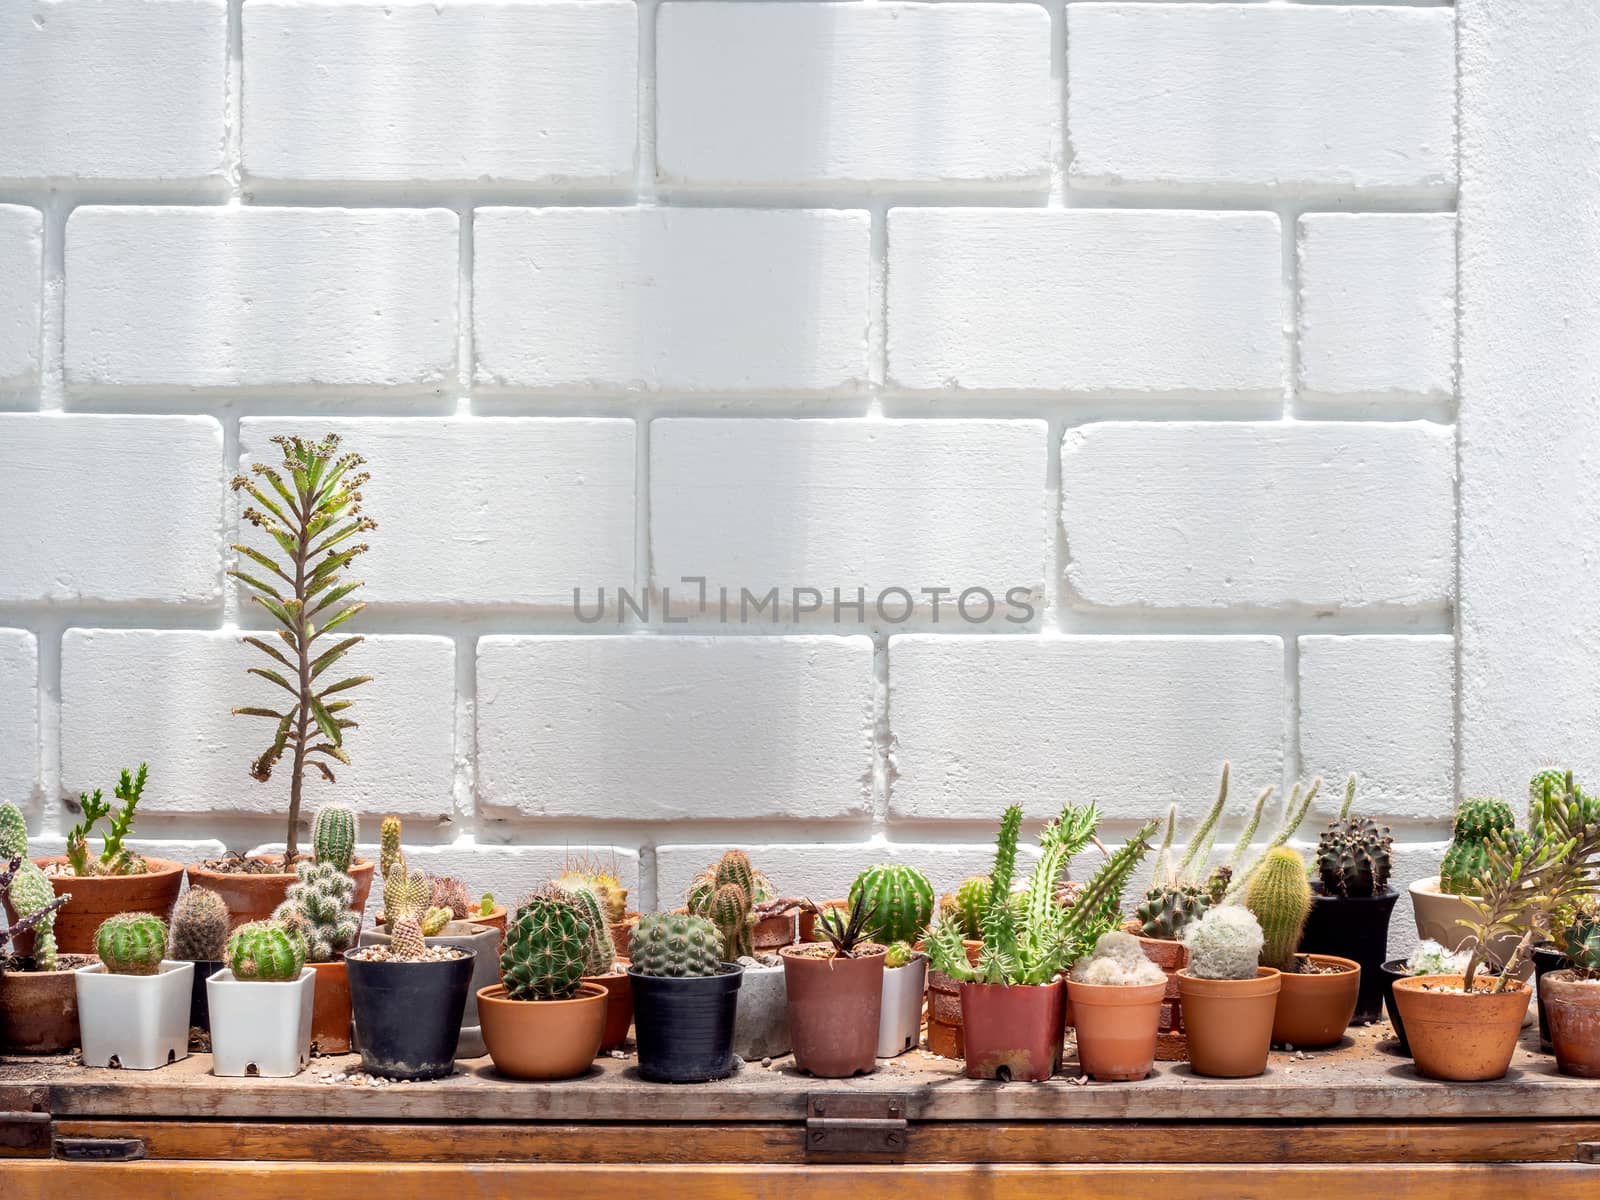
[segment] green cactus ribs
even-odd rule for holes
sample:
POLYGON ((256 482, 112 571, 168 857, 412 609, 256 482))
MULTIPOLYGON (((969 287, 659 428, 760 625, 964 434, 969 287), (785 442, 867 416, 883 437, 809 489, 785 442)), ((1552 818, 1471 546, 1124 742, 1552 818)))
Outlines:
POLYGON ((139 976, 148 976, 158 973, 167 942, 168 929, 161 919, 149 913, 125 913, 110 917, 99 926, 95 935, 96 953, 109 973, 139 976))
POLYGON ((291 982, 299 978, 307 957, 306 940, 299 930, 288 927, 281 920, 248 923, 234 931, 227 945, 226 960, 236 980, 247 982, 291 982))
POLYGON ((719 973, 722 965, 722 940, 717 928, 708 919, 691 915, 655 913, 641 917, 633 932, 631 946, 631 968, 643 976, 706 977, 719 973))
POLYGON ((921 937, 932 919, 934 899, 933 889, 927 877, 916 868, 901 864, 880 864, 868 868, 855 880, 848 897, 852 904, 864 893, 870 909, 874 911, 875 939, 883 942, 916 941, 921 937))
POLYGON ((955 891, 942 896, 939 903, 940 920, 959 929, 964 940, 980 940, 984 915, 987 911, 993 882, 988 875, 977 875, 965 879, 955 891))
POLYGON ((1245 890, 1245 905, 1258 921, 1264 937, 1260 963, 1292 975, 1298 971, 1297 949, 1311 907, 1312 897, 1304 863, 1297 851, 1282 847, 1272 850, 1254 874, 1245 890))
POLYGON ((313 821, 312 838, 314 858, 317 863, 330 865, 338 871, 348 872, 353 861, 359 828, 357 815, 350 809, 334 805, 324 805, 317 813, 313 821))
POLYGON ((1489 865, 1489 844, 1496 835, 1504 836, 1512 844, 1520 843, 1521 835, 1515 828, 1515 819, 1509 804, 1496 798, 1480 797, 1464 800, 1457 812, 1453 828, 1453 839, 1441 862, 1440 887, 1443 892, 1460 895, 1480 894, 1483 876, 1489 865))
MULTIPOLYGON (((507 995, 512 1000, 534 1001, 566 999, 577 993, 586 970, 588 950, 597 923, 594 915, 559 894, 541 894, 530 897, 508 929, 500 961, 507 995)), ((590 900, 599 905, 590 892, 590 900)))

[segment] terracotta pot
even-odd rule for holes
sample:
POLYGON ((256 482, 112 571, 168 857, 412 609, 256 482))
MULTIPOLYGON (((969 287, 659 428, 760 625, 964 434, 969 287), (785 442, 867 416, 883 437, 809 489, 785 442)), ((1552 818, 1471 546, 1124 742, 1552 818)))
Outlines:
POLYGON ((312 1019, 312 1054, 334 1055, 350 1053, 352 1047, 351 1034, 352 1014, 349 981, 345 962, 341 961, 305 964, 315 972, 312 1019))
POLYGON ((1540 983, 1557 1064, 1562 1073, 1583 1078, 1600 1078, 1600 980, 1585 978, 1573 970, 1558 970, 1545 975, 1540 983))
POLYGON ((1462 976, 1433 975, 1399 979, 1394 982, 1394 994, 1418 1072, 1432 1078, 1462 1081, 1497 1079, 1505 1075, 1514 1052, 1529 998, 1529 984, 1513 980, 1502 993, 1487 992, 1491 981, 1475 979, 1474 994, 1436 990, 1442 986, 1462 986, 1462 976))
POLYGON ((841 958, 817 957, 804 953, 805 947, 786 947, 779 951, 784 967, 790 1029, 796 1067, 821 1078, 841 1078, 874 1072, 881 1011, 882 983, 886 947, 863 944, 861 957, 841 958))
POLYGON ((755 956, 775 952, 782 947, 795 944, 798 939, 796 914, 792 912, 764 918, 756 922, 752 931, 752 942, 755 956))
MULTIPOLYGON (((1413 882, 1409 887, 1418 937, 1437 941, 1450 951, 1459 950, 1472 936, 1467 928, 1456 922, 1463 919, 1478 921, 1479 913, 1458 896, 1440 891, 1438 875, 1413 882)), ((1487 948, 1489 954, 1504 962, 1515 949, 1522 936, 1520 931, 1502 935, 1491 942, 1487 948)), ((1528 958, 1518 972, 1518 978, 1525 980, 1533 973, 1532 961, 1528 958)), ((1526 923, 1519 927, 1525 931, 1526 923)))
MULTIPOLYGON (((94 954, 94 934, 105 918, 125 912, 149 912, 167 921, 183 884, 184 868, 181 863, 151 857, 146 860, 151 870, 142 875, 85 877, 49 876, 55 895, 71 894, 72 900, 56 913, 54 929, 59 953, 94 954)), ((34 938, 31 932, 17 939, 16 953, 30 956, 34 938)), ((64 856, 34 858, 35 864, 42 868, 68 862, 64 856)), ((4 905, 9 924, 15 917, 8 900, 4 905)))
POLYGON ((1093 985, 1070 980, 1066 981, 1077 1033, 1078 1059, 1082 1072, 1102 1081, 1128 1081, 1146 1078, 1153 1066, 1166 982, 1129 986, 1093 985))
POLYGON ((1276 969, 1259 967, 1255 979, 1235 980, 1204 979, 1191 974, 1187 967, 1178 974, 1190 1060, 1194 1073, 1214 1077, 1235 1078, 1259 1075, 1266 1070, 1275 1013, 1282 977, 1276 969))
POLYGON ((514 1000, 507 998, 503 985, 498 984, 478 990, 477 1001, 484 1037, 496 1071, 513 1078, 540 1080, 573 1078, 587 1072, 600 1049, 608 1006, 608 990, 597 982, 582 982, 576 997, 563 1000, 514 1000))
POLYGON ((1355 961, 1361 968, 1359 992, 1352 1024, 1363 1025, 1379 1020, 1383 1011, 1382 963, 1386 961, 1389 923, 1399 893, 1389 887, 1376 896, 1348 897, 1327 894, 1319 881, 1312 885, 1314 900, 1298 949, 1305 953, 1331 955, 1355 961))
POLYGON ((1184 1031, 1181 1000, 1176 974, 1188 963, 1188 948, 1176 940, 1148 938, 1139 933, 1140 925, 1130 921, 1123 929, 1137 937, 1144 955, 1161 968, 1167 976, 1167 984, 1160 1009, 1156 1053, 1156 1061, 1182 1062, 1188 1059, 1187 1043, 1184 1031))
POLYGON ((9 971, 0 977, 0 1047, 9 1052, 32 1053, 57 1053, 71 1050, 80 1045, 80 1033, 75 970, 99 962, 95 957, 61 955, 55 971, 45 973, 30 971, 9 971))
MULTIPOLYGON (((296 881, 295 873, 252 874, 212 871, 199 864, 189 864, 186 868, 191 886, 204 887, 221 895, 228 907, 230 915, 230 930, 249 922, 268 919, 285 898, 288 887, 296 881)), ((352 906, 358 914, 363 913, 373 879, 374 865, 370 860, 356 859, 348 872, 356 885, 352 906)), ((263 861, 259 855, 254 861, 263 861)))
POLYGON ((1543 945, 1532 949, 1535 972, 1535 998, 1541 1050, 1551 1052, 1553 1048, 1549 1027, 1546 993, 1543 987, 1543 979, 1551 972, 1570 969, 1573 965, 1564 952, 1552 945, 1543 945))
POLYGON ((1360 990, 1361 968, 1354 960, 1323 954, 1298 955, 1319 965, 1343 967, 1342 972, 1327 974, 1282 974, 1271 1034, 1272 1043, 1302 1049, 1324 1048, 1336 1044, 1342 1039, 1355 1011, 1360 990))
MULTIPOLYGON (((955 1059, 964 1057, 964 1030, 960 994, 961 984, 949 976, 929 968, 927 984, 928 992, 927 1049, 937 1056, 955 1059)), ((981 941, 963 940, 969 962, 975 964, 982 946, 981 941)), ((926 948, 919 942, 916 947, 920 951, 926 948)))
POLYGON ((607 992, 607 1003, 602 1037, 598 1052, 607 1053, 624 1045, 633 1020, 633 1000, 630 979, 626 971, 600 976, 584 977, 582 982, 599 986, 607 992))
POLYGON ((622 959, 631 959, 631 939, 633 927, 637 924, 641 914, 637 912, 627 912, 623 921, 610 923, 608 927, 617 956, 622 959))
POLYGON ((1060 1066, 1065 1026, 1065 989, 1060 978, 1044 985, 999 985, 961 983, 960 997, 964 1023, 965 1071, 968 1078, 1031 1081, 1048 1080, 1060 1066))

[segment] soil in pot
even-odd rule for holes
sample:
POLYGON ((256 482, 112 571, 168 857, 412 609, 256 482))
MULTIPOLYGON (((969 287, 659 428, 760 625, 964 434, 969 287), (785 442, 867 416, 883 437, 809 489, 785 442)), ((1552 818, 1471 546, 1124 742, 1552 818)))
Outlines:
POLYGON ((1572 969, 1550 971, 1540 980, 1541 1002, 1547 1013, 1552 1043, 1559 1070, 1564 1074, 1584 1078, 1600 1078, 1600 979, 1587 977, 1572 969))
MULTIPOLYGON (((941 1057, 956 1059, 965 1057, 964 1027, 960 996, 961 982, 930 968, 927 979, 927 1047, 929 1052, 941 1057)), ((975 964, 982 947, 981 940, 963 940, 969 963, 975 964)), ((919 942, 916 947, 920 951, 925 949, 919 942)))
POLYGON ((402 1079, 436 1078, 451 1075, 477 954, 456 947, 430 946, 423 960, 390 961, 383 945, 345 952, 355 1026, 364 1070, 373 1074, 402 1079))
POLYGON ((1410 1056, 1410 1049, 1402 1019, 1394 999, 1394 982, 1399 979, 1408 978, 1407 959, 1394 959, 1381 964, 1383 996, 1388 1017, 1397 1039, 1400 1053, 1410 1056))
MULTIPOLYGON (((140 875, 79 877, 51 872, 68 864, 64 856, 38 858, 33 861, 47 872, 55 895, 70 894, 73 899, 56 914, 54 927, 59 953, 94 954, 94 934, 104 920, 119 913, 148 912, 168 921, 184 880, 184 866, 177 862, 154 858, 146 859, 150 871, 140 875)), ((31 954, 33 939, 31 932, 19 938, 17 952, 31 954)), ((8 920, 14 919, 8 900, 4 905, 8 920)))
POLYGON ((1388 933, 1391 916, 1399 895, 1393 888, 1371 897, 1329 896, 1320 882, 1312 884, 1314 899, 1298 949, 1303 953, 1329 955, 1353 961, 1360 966, 1360 980, 1356 1004, 1350 1024, 1365 1025, 1379 1019, 1383 1013, 1383 985, 1381 967, 1387 956, 1388 933))
POLYGON ((1255 979, 1235 980, 1205 979, 1192 975, 1186 967, 1179 975, 1190 1064, 1196 1074, 1222 1078, 1238 1078, 1261 1075, 1266 1069, 1281 978, 1279 971, 1260 966, 1255 979))
POLYGON ((484 1039, 497 1072, 512 1078, 536 1080, 569 1079, 586 1073, 600 1049, 608 1005, 608 990, 596 982, 582 982, 576 997, 560 1000, 514 1000, 507 997, 504 986, 497 984, 480 989, 477 999, 484 1039))
POLYGON ((351 1035, 352 1015, 349 983, 346 965, 342 960, 333 962, 305 964, 315 972, 311 1043, 311 1054, 324 1056, 350 1053, 352 1044, 351 1035))
POLYGON ((1337 1044, 1343 1037, 1356 1007, 1362 970, 1354 960, 1323 954, 1301 954, 1296 956, 1303 969, 1293 974, 1282 974, 1272 1027, 1272 1043, 1302 1049, 1323 1048, 1337 1044))
POLYGON ((1512 980, 1502 992, 1492 992, 1493 981, 1480 977, 1474 981, 1474 995, 1461 992, 1462 977, 1434 975, 1396 979, 1394 992, 1417 1071, 1431 1078, 1465 1081, 1503 1078, 1509 1067, 1529 998, 1529 984, 1512 980))
POLYGON ((1153 1067, 1166 982, 1129 986, 1092 985, 1068 979, 1067 984, 1077 1036, 1078 1058, 1082 1072, 1100 1081, 1131 1081, 1145 1078, 1153 1067))
MULTIPOLYGON (((188 865, 186 869, 191 885, 208 888, 221 895, 230 910, 230 930, 248 922, 268 919, 285 898, 288 888, 297 878, 293 871, 282 871, 282 855, 249 857, 233 856, 188 865)), ((363 913, 373 880, 374 864, 369 860, 357 858, 347 872, 356 884, 352 907, 358 913, 363 913)))
POLYGON ((737 963, 724 963, 718 975, 680 978, 644 975, 630 969, 629 976, 634 998, 635 1032, 640 1076, 648 1081, 671 1083, 705 1082, 729 1076, 733 1069, 732 1037, 743 970, 737 963))
MULTIPOLYGON (((583 977, 582 983, 598 985, 607 993, 607 1001, 599 1053, 608 1053, 624 1046, 633 1020, 633 1006, 631 982, 625 970, 606 975, 583 977)), ((480 1005, 480 1021, 483 1019, 480 1005)), ((488 1035, 485 1029, 485 1041, 488 1035)))
POLYGON ((842 1078, 874 1072, 882 1002, 884 946, 862 943, 851 957, 836 956, 828 943, 783 948, 779 953, 784 965, 790 1030, 796 1067, 820 1078, 842 1078))
POLYGON ((1535 999, 1541 1049, 1547 1052, 1552 1051, 1552 1042, 1549 1029, 1546 996, 1543 986, 1543 980, 1550 972, 1571 969, 1573 964, 1562 951, 1551 945, 1541 945, 1532 951, 1535 976, 1535 999))
POLYGON ((1065 986, 1059 978, 1046 985, 1001 985, 962 983, 960 989, 965 1048, 965 1072, 968 1078, 1026 1081, 1047 1081, 1060 1067, 1065 1029, 1065 986))
POLYGON ((94 956, 59 954, 55 971, 39 973, 32 958, 14 955, 4 960, 4 974, 0 978, 0 1047, 8 1052, 46 1054, 73 1050, 80 1044, 75 970, 98 962, 94 956))
POLYGON ((792 1047, 788 1010, 786 971, 778 955, 763 955, 759 957, 740 957, 739 962, 744 969, 737 1005, 732 1043, 733 1053, 747 1061, 775 1058, 788 1053, 792 1047))

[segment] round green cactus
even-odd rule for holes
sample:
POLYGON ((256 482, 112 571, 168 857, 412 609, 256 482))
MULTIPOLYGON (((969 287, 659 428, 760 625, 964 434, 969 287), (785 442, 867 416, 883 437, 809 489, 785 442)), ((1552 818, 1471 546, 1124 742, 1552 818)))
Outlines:
POLYGON ((851 906, 864 892, 869 908, 874 911, 875 939, 886 942, 918 940, 926 930, 933 917, 934 895, 931 883, 922 872, 908 865, 889 863, 875 865, 862 872, 853 883, 848 896, 851 906))
POLYGON ((1307 877, 1305 864, 1297 851, 1280 846, 1268 854, 1247 884, 1244 897, 1245 905, 1257 919, 1263 934, 1261 965, 1273 967, 1285 973, 1295 973, 1297 968, 1296 953, 1312 902, 1312 895, 1307 877))
POLYGON ((704 977, 716 974, 721 970, 722 939, 714 924, 705 918, 689 915, 656 913, 642 916, 633 930, 630 957, 633 970, 645 976, 704 977))
POLYGON ((1331 824, 1320 837, 1318 849, 1318 868, 1321 881, 1327 894, 1348 897, 1368 897, 1377 895, 1386 889, 1390 875, 1392 838, 1390 829, 1365 817, 1352 815, 1331 824))
POLYGON ((324 805, 317 813, 313 821, 312 840, 315 861, 319 864, 327 864, 342 872, 348 872, 353 859, 358 838, 358 817, 352 809, 334 805, 324 805))
POLYGON ((909 942, 897 941, 887 947, 884 964, 886 968, 896 968, 908 965, 914 959, 916 952, 909 942))
POLYGON ((307 958, 306 940, 302 933, 278 920, 247 923, 234 931, 228 942, 225 958, 236 980, 251 982, 291 982, 299 978, 307 958))
POLYGON ((965 940, 979 940, 982 936, 982 923, 989 906, 992 884, 989 876, 971 876, 962 882, 955 891, 942 897, 939 904, 940 918, 942 922, 955 925, 965 940))
POLYGON ((1153 888, 1147 892, 1144 902, 1136 909, 1135 914, 1142 935, 1150 939, 1178 940, 1188 926, 1202 917, 1214 902, 1209 891, 1193 885, 1174 886, 1153 888))
POLYGON ((1509 805, 1500 799, 1480 797, 1464 800, 1455 817, 1452 841, 1441 862, 1440 887, 1443 892, 1460 895, 1477 895, 1481 889, 1481 879, 1488 866, 1487 842, 1493 834, 1502 833, 1509 839, 1516 839, 1515 818, 1509 805))
POLYGON ((219 894, 208 889, 191 886, 179 899, 173 911, 170 938, 170 956, 178 960, 195 962, 220 961, 225 957, 230 917, 226 903, 219 894))
POLYGON ((537 894, 529 898, 507 930, 501 958, 501 969, 508 998, 515 1000, 559 1000, 571 997, 579 989, 585 970, 593 922, 570 898, 556 894, 537 894))
POLYGON ((168 932, 165 923, 155 915, 140 912, 119 914, 109 918, 98 927, 95 936, 96 953, 109 973, 140 976, 158 974, 167 943, 168 932))

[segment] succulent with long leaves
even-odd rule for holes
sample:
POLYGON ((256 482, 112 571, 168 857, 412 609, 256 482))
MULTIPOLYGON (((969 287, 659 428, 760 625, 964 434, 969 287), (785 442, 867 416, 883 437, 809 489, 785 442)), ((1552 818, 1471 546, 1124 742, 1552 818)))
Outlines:
POLYGON ((142 856, 125 848, 124 840, 131 830, 136 807, 142 795, 148 777, 148 765, 141 763, 136 775, 123 768, 113 796, 122 803, 121 810, 113 811, 113 806, 103 800, 103 792, 97 788, 93 794, 80 793, 81 820, 68 832, 66 839, 66 855, 73 874, 79 877, 145 874, 148 868, 142 856), (98 857, 91 857, 87 840, 95 825, 101 818, 109 818, 108 828, 103 837, 103 851, 98 857))
POLYGON ((885 950, 869 940, 877 930, 877 901, 865 892, 859 892, 850 902, 848 909, 829 907, 819 912, 815 924, 815 940, 830 942, 835 957, 855 957, 870 946, 874 950, 885 950))
POLYGON ((349 635, 328 644, 323 641, 366 607, 349 599, 363 583, 344 579, 343 572, 370 546, 351 540, 376 528, 376 522, 363 514, 361 489, 370 479, 359 454, 339 452, 340 437, 331 433, 320 442, 298 437, 274 437, 283 454, 281 468, 258 462, 251 465, 251 477, 237 476, 231 486, 254 500, 240 515, 275 541, 282 557, 242 544, 232 546, 242 564, 228 572, 253 593, 249 597, 274 621, 276 640, 250 635, 242 639, 277 664, 247 669, 283 690, 290 699, 279 707, 247 706, 232 712, 276 721, 272 743, 251 763, 250 776, 265 783, 286 751, 291 753, 289 813, 284 863, 290 869, 298 854, 297 832, 307 767, 315 767, 329 783, 336 781, 329 761, 349 765, 343 736, 357 724, 344 715, 353 702, 344 694, 372 678, 361 674, 326 683, 326 674, 363 638, 349 635))

